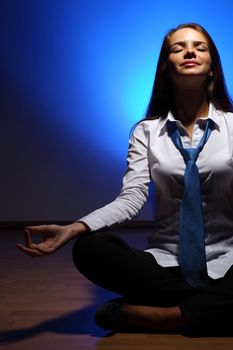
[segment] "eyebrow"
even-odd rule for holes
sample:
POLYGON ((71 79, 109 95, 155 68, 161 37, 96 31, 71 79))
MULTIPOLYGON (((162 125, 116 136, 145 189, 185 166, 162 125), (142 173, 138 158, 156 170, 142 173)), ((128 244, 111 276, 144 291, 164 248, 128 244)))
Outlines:
MULTIPOLYGON (((174 43, 169 47, 172 47, 176 45, 178 45, 185 46, 185 45, 187 41, 179 41, 174 43)), ((195 46, 197 46, 201 44, 205 44, 208 48, 208 43, 201 41, 191 41, 193 42, 195 46)))

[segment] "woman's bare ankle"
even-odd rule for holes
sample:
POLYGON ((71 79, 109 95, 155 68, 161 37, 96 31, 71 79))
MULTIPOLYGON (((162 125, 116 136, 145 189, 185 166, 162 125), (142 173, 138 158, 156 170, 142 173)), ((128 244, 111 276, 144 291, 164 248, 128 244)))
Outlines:
POLYGON ((164 329, 170 330, 179 329, 183 329, 186 325, 187 327, 187 319, 183 316, 179 307, 177 306, 173 307, 163 308, 160 309, 163 309, 164 324, 162 325, 161 323, 161 326, 164 326, 164 329))
POLYGON ((187 325, 187 321, 182 314, 180 309, 178 306, 165 308, 159 307, 148 306, 138 305, 124 304, 121 310, 120 317, 120 322, 123 327, 136 328, 142 329, 161 330, 180 330, 187 325))

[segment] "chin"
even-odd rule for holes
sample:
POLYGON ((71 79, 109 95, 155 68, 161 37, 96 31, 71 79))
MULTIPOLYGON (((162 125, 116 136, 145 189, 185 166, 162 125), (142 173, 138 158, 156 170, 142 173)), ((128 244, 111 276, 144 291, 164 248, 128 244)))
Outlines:
POLYGON ((194 88, 199 86, 204 83, 207 79, 208 75, 193 73, 189 72, 191 73, 181 74, 172 79, 174 84, 178 86, 178 85, 182 84, 184 88, 187 87, 192 87, 194 88))

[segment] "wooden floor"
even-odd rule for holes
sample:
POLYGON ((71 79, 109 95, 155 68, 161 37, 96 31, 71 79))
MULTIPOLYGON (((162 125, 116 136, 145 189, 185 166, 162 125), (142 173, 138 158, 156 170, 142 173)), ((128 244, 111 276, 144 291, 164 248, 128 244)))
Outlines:
MULTIPOLYGON (((71 256, 72 242, 53 255, 41 258, 29 258, 15 248, 16 243, 22 241, 23 233, 19 230, 1 229, 0 234, 0 278, 1 282, 0 295, 0 348, 8 350, 32 350, 43 349, 48 350, 52 349, 61 350, 81 349, 86 350, 94 349, 125 350, 148 350, 153 349, 165 350, 169 349, 180 350, 198 350, 233 349, 233 338, 216 337, 208 338, 190 338, 180 335, 158 334, 132 334, 128 333, 114 334, 103 331, 94 324, 93 317, 96 307, 106 299, 111 298, 113 294, 95 286, 84 278, 74 267, 71 256)), ((134 229, 134 236, 131 228, 116 234, 124 235, 126 239, 136 246, 144 246, 148 229, 143 232, 134 229)))

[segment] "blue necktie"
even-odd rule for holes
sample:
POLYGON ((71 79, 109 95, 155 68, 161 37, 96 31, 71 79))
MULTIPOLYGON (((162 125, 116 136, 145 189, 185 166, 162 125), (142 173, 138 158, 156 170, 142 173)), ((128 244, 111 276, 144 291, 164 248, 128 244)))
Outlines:
POLYGON ((184 194, 182 200, 180 209, 179 232, 179 262, 180 268, 187 282, 194 287, 199 288, 206 286, 208 283, 208 278, 205 251, 205 239, 203 218, 202 205, 201 190, 199 172, 196 163, 199 154, 203 148, 210 134, 213 127, 213 122, 209 119, 206 123, 205 131, 197 147, 198 148, 183 148, 179 132, 175 122, 169 122, 168 132, 174 144, 182 155, 186 164, 186 167, 184 175, 184 194))

